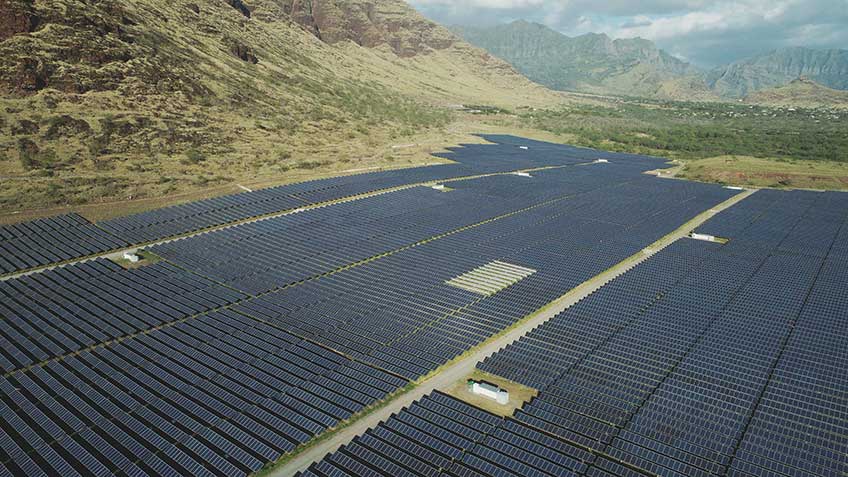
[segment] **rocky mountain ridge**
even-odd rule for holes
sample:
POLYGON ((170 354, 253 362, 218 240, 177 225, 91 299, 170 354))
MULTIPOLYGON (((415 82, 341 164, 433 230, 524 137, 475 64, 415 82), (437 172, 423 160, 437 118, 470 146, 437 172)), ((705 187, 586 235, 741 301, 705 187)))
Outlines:
POLYGON ((509 62, 531 79, 554 89, 609 94, 641 95, 652 96, 656 94, 659 84, 670 79, 682 78, 701 73, 697 68, 659 49, 650 41, 638 38, 632 39, 611 39, 608 35, 591 33, 575 37, 569 37, 540 24, 523 21, 517 21, 509 24, 486 28, 452 27, 453 31, 472 43, 509 62))
POLYGON ((848 90, 848 50, 829 49, 819 50, 802 47, 792 47, 779 49, 716 68, 707 74, 705 80, 708 86, 723 97, 739 98, 761 90, 786 85, 799 78, 803 77, 829 88, 840 90, 848 90))
POLYGON ((537 82, 558 90, 684 100, 726 100, 743 98, 757 91, 786 85, 802 76, 829 88, 840 90, 848 90, 848 50, 818 50, 807 48, 784 48, 705 71, 681 60, 660 49, 651 41, 639 38, 629 39, 611 39, 607 35, 591 33, 571 38, 540 24, 520 21, 484 28, 452 27, 453 31, 470 42, 511 63, 521 72, 537 82))

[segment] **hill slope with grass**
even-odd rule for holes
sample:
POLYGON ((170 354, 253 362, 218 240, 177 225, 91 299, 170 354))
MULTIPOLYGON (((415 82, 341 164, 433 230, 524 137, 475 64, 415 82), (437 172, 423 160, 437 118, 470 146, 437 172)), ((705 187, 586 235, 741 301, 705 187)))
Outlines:
POLYGON ((401 0, 137 0, 129 3, 116 0, 0 0, 0 177, 5 185, 0 192, 0 213, 29 208, 167 196, 218 187, 235 190, 238 181, 281 181, 394 164, 390 146, 424 134, 438 134, 450 121, 450 105, 465 103, 504 106, 554 104, 561 97, 527 80, 506 63, 462 41, 451 32, 427 20, 401 0))
POLYGON ((773 106, 819 108, 837 108, 844 109, 848 108, 848 91, 832 89, 821 85, 807 78, 799 78, 784 86, 758 91, 745 97, 746 102, 773 106))

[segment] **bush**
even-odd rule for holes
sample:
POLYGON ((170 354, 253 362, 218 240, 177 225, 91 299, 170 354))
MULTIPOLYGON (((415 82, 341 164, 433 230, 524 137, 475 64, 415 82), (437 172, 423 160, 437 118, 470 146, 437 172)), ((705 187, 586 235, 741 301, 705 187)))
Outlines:
POLYGON ((292 157, 292 153, 290 151, 286 150, 282 150, 278 151, 277 156, 278 161, 285 161, 291 158, 292 157))
POLYGON ((21 166, 26 170, 31 170, 39 168, 37 157, 39 149, 35 143, 28 139, 20 139, 18 142, 19 155, 21 166))
POLYGON ((191 149, 185 153, 184 158, 180 162, 185 165, 194 165, 202 163, 206 160, 206 156, 201 152, 195 149, 191 149))
POLYGON ((304 161, 296 164, 295 168, 301 169, 305 169, 310 170, 318 168, 323 166, 329 164, 328 162, 316 161, 304 161))

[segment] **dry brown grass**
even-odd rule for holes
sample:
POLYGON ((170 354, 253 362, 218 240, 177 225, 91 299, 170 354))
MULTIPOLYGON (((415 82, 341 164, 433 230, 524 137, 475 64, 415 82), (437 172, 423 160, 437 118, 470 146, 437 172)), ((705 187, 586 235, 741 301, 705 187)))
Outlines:
POLYGON ((700 181, 742 186, 824 190, 848 190, 848 163, 837 162, 765 159, 746 156, 721 156, 717 157, 687 162, 678 176, 683 178, 700 181))

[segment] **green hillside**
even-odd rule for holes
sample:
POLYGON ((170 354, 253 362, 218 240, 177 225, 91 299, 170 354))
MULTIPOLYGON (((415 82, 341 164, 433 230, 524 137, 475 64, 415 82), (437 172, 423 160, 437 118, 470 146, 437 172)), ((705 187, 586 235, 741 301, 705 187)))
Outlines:
POLYGON ((618 94, 634 96, 656 96, 666 81, 696 76, 700 73, 698 69, 657 48, 652 42, 642 39, 611 39, 605 34, 588 34, 576 37, 569 37, 540 24, 517 21, 512 23, 488 28, 456 27, 452 29, 469 42, 512 64, 530 79, 554 89, 605 94, 618 94))
POLYGON ((745 102, 757 104, 788 107, 827 108, 839 108, 844 109, 848 108, 848 91, 837 90, 826 87, 806 78, 799 78, 786 85, 754 92, 745 98, 745 102))

